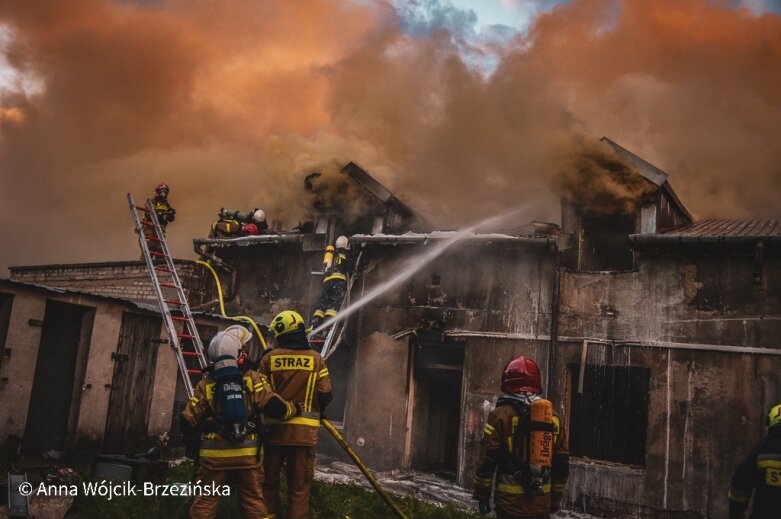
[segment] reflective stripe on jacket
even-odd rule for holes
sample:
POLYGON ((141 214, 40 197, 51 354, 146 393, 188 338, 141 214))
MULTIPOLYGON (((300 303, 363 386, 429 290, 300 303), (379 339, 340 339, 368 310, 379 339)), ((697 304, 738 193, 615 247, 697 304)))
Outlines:
POLYGON ((489 500, 493 486, 495 504, 499 510, 514 517, 532 516, 549 513, 553 503, 560 503, 568 475, 568 440, 559 416, 554 413, 553 454, 553 464, 551 472, 551 481, 543 485, 543 495, 528 495, 522 483, 512 476, 507 467, 507 458, 513 450, 513 439, 519 423, 519 414, 509 405, 501 405, 491 412, 486 420, 480 445, 480 453, 476 470, 473 498, 479 500, 489 500))
MULTIPOLYGON (((218 432, 211 432, 202 433, 199 454, 201 463, 205 466, 218 469, 247 468, 258 467, 260 460, 260 437, 255 433, 247 435, 242 442, 234 443, 229 441, 218 432)), ((183 413, 185 419, 196 429, 216 414, 215 395, 216 380, 209 377, 199 382, 189 403, 183 413)), ((246 389, 245 397, 250 394, 250 399, 245 398, 245 405, 248 415, 255 414, 259 416, 271 399, 278 399, 262 376, 253 370, 248 370, 243 377, 243 382, 246 389)), ((286 418, 296 413, 293 404, 285 402, 287 409, 286 418)))
POLYGON ((331 382, 327 366, 319 353, 309 348, 292 349, 277 347, 262 357, 259 369, 261 375, 267 379, 273 390, 285 399, 294 402, 300 402, 302 406, 302 414, 286 421, 264 418, 264 424, 269 425, 268 443, 274 445, 293 445, 316 446, 320 422, 321 404, 325 399, 330 400, 331 382))

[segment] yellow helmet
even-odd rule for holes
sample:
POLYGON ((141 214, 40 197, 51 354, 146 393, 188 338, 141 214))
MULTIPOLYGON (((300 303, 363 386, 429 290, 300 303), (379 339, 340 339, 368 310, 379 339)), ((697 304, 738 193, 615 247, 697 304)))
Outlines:
POLYGON ((275 336, 275 337, 300 330, 305 330, 305 322, 300 314, 292 310, 286 310, 278 314, 271 322, 270 327, 275 336))
POLYGON ((766 424, 768 429, 780 424, 781 424, 781 404, 778 404, 770 409, 766 418, 766 424))

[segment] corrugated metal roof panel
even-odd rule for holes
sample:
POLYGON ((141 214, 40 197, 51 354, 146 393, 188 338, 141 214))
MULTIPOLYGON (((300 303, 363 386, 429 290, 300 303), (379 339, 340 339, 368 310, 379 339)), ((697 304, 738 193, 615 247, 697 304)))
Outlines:
POLYGON ((663 233, 664 236, 712 236, 716 237, 723 236, 741 236, 750 237, 781 236, 781 217, 773 218, 756 218, 741 220, 705 219, 686 226, 663 233))

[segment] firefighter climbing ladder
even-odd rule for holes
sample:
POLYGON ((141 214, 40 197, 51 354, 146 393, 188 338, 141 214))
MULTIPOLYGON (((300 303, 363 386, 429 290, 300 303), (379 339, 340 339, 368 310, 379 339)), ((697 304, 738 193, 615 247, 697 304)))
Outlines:
MULTIPOLYGON (((326 359, 335 351, 342 339, 346 325, 346 320, 339 320, 334 325, 329 328, 325 339, 322 343, 321 356, 326 359)), ((350 276, 347 283, 347 287, 344 298, 340 306, 339 313, 344 307, 349 304, 351 290, 362 259, 363 251, 361 251, 356 259, 354 271, 350 276)), ((319 341, 313 340, 312 343, 316 343, 319 341)))
POLYGON ((203 346, 200 338, 184 291, 151 200, 147 200, 146 207, 138 207, 129 192, 127 197, 143 257, 150 275, 154 292, 160 308, 169 338, 169 344, 176 355, 180 373, 189 398, 193 395, 193 387, 202 376, 207 364, 203 346), (176 323, 182 323, 182 331, 177 331, 176 323))

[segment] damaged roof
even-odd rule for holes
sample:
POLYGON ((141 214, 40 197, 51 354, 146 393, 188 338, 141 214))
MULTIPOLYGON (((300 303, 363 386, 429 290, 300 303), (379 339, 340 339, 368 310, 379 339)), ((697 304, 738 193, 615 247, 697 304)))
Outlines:
POLYGON ((362 234, 357 234, 350 237, 351 242, 360 243, 398 244, 413 243, 425 243, 432 241, 453 239, 474 240, 489 242, 508 242, 538 244, 543 244, 555 242, 556 236, 544 236, 540 237, 526 236, 519 236, 502 233, 462 233, 458 231, 434 231, 427 233, 421 233, 409 232, 402 234, 374 234, 370 235, 362 234), (459 238, 460 234, 464 234, 463 238, 459 238))
POLYGON ((230 238, 197 238, 193 240, 194 244, 199 245, 209 245, 213 247, 244 246, 263 244, 272 244, 285 243, 302 242, 305 235, 300 233, 286 233, 282 234, 268 234, 230 238))
POLYGON ((647 180, 655 185, 668 195, 671 201, 677 208, 689 221, 693 221, 694 218, 679 198, 668 180, 669 176, 667 173, 650 163, 608 138, 603 136, 600 141, 607 144, 622 160, 626 164, 634 169, 647 180))
POLYGON ((770 217, 766 218, 732 219, 706 219, 659 234, 635 234, 630 236, 631 240, 636 243, 663 242, 730 242, 763 240, 770 241, 781 241, 781 217, 770 217))

